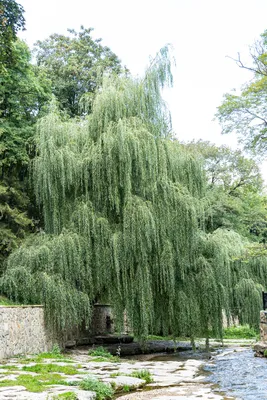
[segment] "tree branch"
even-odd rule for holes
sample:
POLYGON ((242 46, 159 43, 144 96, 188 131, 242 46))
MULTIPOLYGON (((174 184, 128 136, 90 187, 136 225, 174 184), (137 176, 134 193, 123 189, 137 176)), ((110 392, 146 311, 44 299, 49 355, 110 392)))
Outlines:
POLYGON ((244 107, 244 111, 245 111, 252 116, 257 119, 261 119, 259 120, 263 121, 264 125, 266 125, 267 127, 267 122, 264 118, 259 116, 259 115, 252 113, 249 109, 245 108, 244 107))
POLYGON ((232 58, 234 57, 226 56, 226 57, 231 59, 236 62, 236 63, 240 68, 248 70, 261 75, 267 76, 267 71, 264 71, 259 67, 258 60, 256 62, 257 57, 254 56, 253 58, 258 67, 259 68, 254 68, 246 66, 245 66, 241 60, 240 55, 240 53, 238 53, 238 59, 232 58))

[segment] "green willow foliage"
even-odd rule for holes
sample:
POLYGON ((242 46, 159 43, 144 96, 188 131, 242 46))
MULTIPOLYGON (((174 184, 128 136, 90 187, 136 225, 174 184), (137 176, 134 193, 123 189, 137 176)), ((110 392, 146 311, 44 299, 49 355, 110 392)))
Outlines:
MULTIPOLYGON (((258 293, 247 267, 237 268, 231 259, 241 257, 244 246, 240 237, 233 232, 218 230, 211 234, 205 234, 201 227, 205 205, 205 178, 201 164, 187 150, 171 137, 171 121, 161 96, 161 89, 172 82, 168 48, 164 48, 151 65, 142 80, 126 77, 106 76, 101 90, 96 97, 91 115, 85 120, 70 120, 62 122, 56 112, 40 120, 38 132, 38 153, 33 166, 33 178, 37 200, 43 212, 46 232, 33 237, 10 256, 6 273, 1 281, 2 291, 10 297, 25 303, 45 303, 47 319, 57 329, 70 329, 90 316, 90 305, 101 298, 109 299, 114 306, 118 322, 122 323, 123 311, 126 310, 135 333, 144 336, 151 332, 171 332, 175 334, 206 334, 210 328, 221 334, 222 318, 222 309, 226 310, 228 316, 236 314, 246 306, 246 293, 256 299, 258 293)), ((248 314, 244 322, 252 321, 248 314)))

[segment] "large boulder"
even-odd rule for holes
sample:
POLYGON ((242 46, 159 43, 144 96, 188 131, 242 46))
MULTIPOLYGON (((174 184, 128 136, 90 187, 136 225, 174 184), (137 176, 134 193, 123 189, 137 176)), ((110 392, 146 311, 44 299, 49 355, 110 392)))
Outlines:
POLYGON ((253 346, 253 350, 255 351, 255 356, 258 357, 267 357, 267 342, 266 342, 260 341, 262 342, 258 342, 253 346))

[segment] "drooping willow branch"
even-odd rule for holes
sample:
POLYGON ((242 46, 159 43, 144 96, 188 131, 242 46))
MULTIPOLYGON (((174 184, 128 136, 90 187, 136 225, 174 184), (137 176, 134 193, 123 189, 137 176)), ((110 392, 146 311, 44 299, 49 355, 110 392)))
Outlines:
MULTIPOLYGON (((236 233, 219 230, 211 235, 206 235, 201 229, 200 222, 205 211, 205 178, 201 163, 176 141, 171 140, 169 133, 171 129, 169 116, 161 95, 161 88, 172 80, 167 48, 158 56, 143 78, 106 76, 101 89, 95 99, 91 116, 82 121, 72 120, 62 122, 55 111, 40 120, 37 141, 38 147, 33 166, 33 180, 37 201, 42 210, 45 224, 45 233, 33 237, 9 257, 7 272, 1 280, 2 291, 11 297, 24 303, 44 303, 48 320, 57 329, 70 329, 90 316, 90 307, 96 298, 108 298, 114 306, 118 323, 122 322, 123 312, 126 308, 134 332, 144 336, 151 332, 169 332, 188 335, 205 334, 211 329, 220 334, 222 329, 222 309, 229 315, 237 308, 236 315, 248 306, 239 301, 245 292, 258 302, 259 287, 247 282, 253 274, 248 267, 236 268, 231 259, 241 254, 244 246, 240 237, 236 233)), ((245 322, 252 322, 248 313, 245 322)))

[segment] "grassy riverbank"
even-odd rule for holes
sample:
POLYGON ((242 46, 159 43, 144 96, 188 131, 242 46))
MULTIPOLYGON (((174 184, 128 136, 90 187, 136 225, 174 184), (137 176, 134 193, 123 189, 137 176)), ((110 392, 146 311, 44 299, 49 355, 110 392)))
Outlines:
MULTIPOLYGON (((221 339, 254 339, 258 340, 259 338, 259 334, 255 329, 251 328, 247 325, 242 325, 244 326, 234 326, 226 328, 223 331, 223 338, 221 339)), ((165 336, 149 335, 147 339, 148 340, 163 341, 167 341, 174 340, 177 342, 183 342, 190 341, 190 338, 186 337, 178 337, 176 338, 172 336, 165 336)), ((210 339, 215 339, 219 340, 222 338, 215 337, 211 331, 209 335, 210 339)), ((203 338, 196 338, 196 341, 200 340, 203 338)))

